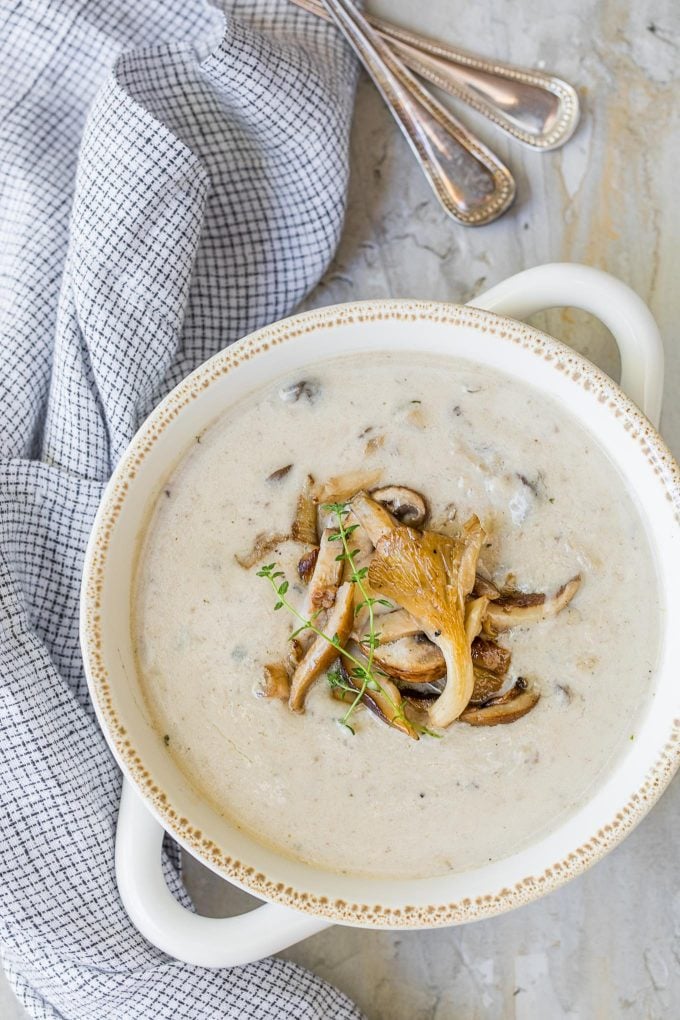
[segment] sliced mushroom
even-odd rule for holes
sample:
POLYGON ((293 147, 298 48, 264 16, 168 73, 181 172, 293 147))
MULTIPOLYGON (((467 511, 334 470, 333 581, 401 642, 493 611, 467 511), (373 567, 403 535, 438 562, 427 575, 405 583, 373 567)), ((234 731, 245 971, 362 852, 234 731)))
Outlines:
POLYGON ((319 547, 315 546, 303 554, 297 565, 297 571, 300 578, 304 583, 308 584, 313 574, 319 553, 319 547))
MULTIPOLYGON (((399 730, 415 740, 419 740, 419 734, 411 722, 404 714, 402 696, 396 685, 386 678, 380 677, 380 684, 383 690, 374 690, 366 689, 361 700, 372 712, 389 725, 399 730)), ((361 690, 362 684, 359 680, 351 676, 343 662, 341 667, 344 680, 357 691, 361 690)))
POLYGON ((397 523, 389 512, 362 490, 355 494, 350 503, 350 507, 356 518, 374 545, 384 536, 393 530, 397 523))
POLYGON ((279 533, 270 533, 262 532, 257 535, 252 548, 249 553, 244 556, 235 555, 235 559, 243 569, 250 569, 264 558, 277 547, 288 540, 289 536, 279 533))
MULTIPOLYGON (((373 660, 377 666, 392 678, 413 683, 428 683, 442 678, 446 673, 446 666, 442 651, 422 634, 403 638, 389 643, 380 643, 373 653, 373 660)), ((368 654, 369 647, 367 641, 361 641, 360 645, 364 654, 368 654)))
POLYGON ((286 477, 293 467, 292 463, 279 468, 266 477, 267 483, 277 483, 282 481, 286 477))
POLYGON ((501 597, 501 593, 497 586, 489 579, 477 572, 472 593, 475 597, 485 596, 490 600, 496 600, 501 597))
POLYGON ((427 516, 427 505, 421 494, 410 488, 402 486, 388 486, 383 488, 373 490, 370 494, 372 499, 387 509, 397 521, 403 524, 414 527, 419 527, 423 525, 427 516))
POLYGON ((504 677, 478 666, 473 666, 474 672, 474 686, 470 701, 470 705, 477 705, 484 704, 499 692, 503 685, 504 681, 504 677))
POLYGON ((308 611, 304 614, 307 618, 321 609, 328 609, 334 604, 343 573, 343 562, 337 559, 339 543, 333 540, 333 529, 325 529, 322 535, 314 568, 307 595, 307 603, 308 611))
POLYGON ((485 532, 477 515, 472 515, 463 527, 461 537, 464 544, 464 550, 461 557, 459 571, 459 583, 463 596, 468 596, 472 591, 476 581, 476 571, 478 558, 485 538, 485 532))
POLYGON ((314 478, 308 474, 304 486, 298 498, 295 516, 292 526, 291 535, 294 540, 310 545, 316 545, 318 541, 316 521, 317 512, 314 497, 314 478))
MULTIPOLYGON (((303 556, 298 564, 298 572, 308 558, 314 562, 303 606, 300 611, 305 620, 314 618, 318 627, 324 623, 325 611, 330 609, 334 604, 338 588, 342 579, 343 563, 337 560, 337 542, 331 541, 332 529, 325 529, 322 535, 321 544, 303 556)), ((290 641, 289 662, 295 668, 300 662, 315 636, 314 631, 307 629, 300 632, 290 641)))
POLYGON ((516 626, 522 626, 554 617, 570 603, 581 585, 581 575, 577 575, 550 597, 542 593, 528 593, 516 592, 504 595, 489 604, 485 618, 485 623, 492 633, 498 633, 516 626))
POLYGON ((510 650, 499 645, 493 641, 478 637, 473 642, 471 648, 473 666, 495 674, 502 677, 507 673, 511 659, 511 654, 510 650))
POLYGON ((459 716, 461 721, 473 726, 490 726, 511 723, 525 715, 536 705, 540 697, 537 691, 528 687, 526 681, 519 678, 514 687, 504 694, 491 699, 481 706, 477 707, 469 707, 459 716))
MULTIPOLYGON (((380 616, 378 627, 379 633, 379 644, 383 645, 420 634, 422 634, 422 626, 405 609, 398 609, 386 613, 380 616)), ((363 636, 363 630, 355 627, 354 634, 360 638, 363 636)))
POLYGON ((465 613, 465 626, 467 638, 471 646, 476 637, 481 633, 483 621, 489 602, 487 596, 481 596, 470 601, 466 604, 465 613))
POLYGON ((318 490, 317 497, 319 503, 340 502, 348 500, 361 490, 369 489, 378 483, 383 473, 383 468, 368 470, 358 470, 335 476, 331 476, 318 490))
POLYGON ((256 695, 261 698, 287 700, 290 692, 290 680, 289 673, 285 665, 281 663, 271 663, 264 666, 264 675, 262 683, 255 691, 256 695))
POLYGON ((314 682, 331 664, 338 655, 338 650, 344 646, 348 639, 352 628, 354 613, 354 601, 353 586, 349 583, 344 583, 338 590, 334 606, 329 613, 325 626, 325 632, 337 639, 337 643, 332 644, 317 634, 294 672, 291 682, 289 704, 292 711, 304 712, 304 702, 308 691, 314 682))

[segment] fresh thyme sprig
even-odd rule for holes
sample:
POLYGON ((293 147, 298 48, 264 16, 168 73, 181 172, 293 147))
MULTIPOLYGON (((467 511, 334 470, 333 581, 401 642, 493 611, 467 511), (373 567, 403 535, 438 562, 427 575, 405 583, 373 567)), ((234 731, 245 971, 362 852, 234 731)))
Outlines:
POLYGON ((350 512, 347 502, 325 504, 322 509, 335 515, 337 528, 336 533, 330 536, 330 541, 341 541, 343 550, 335 560, 348 563, 350 570, 350 582, 356 585, 361 597, 355 608, 356 617, 365 607, 368 612, 368 634, 363 637, 368 646, 368 655, 365 665, 345 652, 345 658, 352 662, 351 677, 360 684, 358 690, 343 682, 337 682, 337 677, 332 672, 327 675, 331 687, 340 687, 354 692, 354 699, 339 722, 355 733, 349 724, 349 720, 359 705, 367 690, 380 691, 394 709, 397 717, 403 716, 403 707, 395 705, 392 698, 380 683, 373 667, 375 650, 379 643, 380 635, 376 632, 374 606, 379 603, 392 609, 392 604, 387 600, 370 596, 364 584, 368 571, 367 567, 357 567, 356 556, 359 550, 350 548, 349 539, 359 526, 358 524, 346 525, 346 519, 350 512))
POLYGON ((380 635, 375 626, 375 606, 379 604, 393 609, 388 600, 371 596, 367 590, 364 582, 369 568, 357 566, 356 559, 359 550, 350 548, 349 540, 359 524, 345 525, 350 511, 347 503, 324 504, 323 509, 335 516, 337 530, 328 540, 342 542, 342 551, 335 560, 349 564, 351 583, 356 585, 361 597, 355 608, 355 616, 366 608, 368 612, 368 632, 363 638, 368 647, 368 655, 364 663, 346 649, 341 647, 337 634, 330 636, 314 624, 318 612, 307 620, 290 602, 287 597, 289 583, 275 563, 264 566, 256 573, 269 581, 277 597, 274 609, 286 608, 302 624, 290 636, 290 641, 304 631, 309 630, 337 649, 347 663, 351 665, 349 676, 359 687, 346 682, 339 669, 328 671, 327 678, 331 688, 341 689, 354 695, 352 702, 338 722, 354 734, 354 730, 349 721, 361 702, 367 691, 380 692, 394 711, 393 721, 403 721, 425 735, 440 736, 425 727, 413 723, 406 717, 403 703, 397 704, 380 682, 379 676, 387 676, 376 670, 374 663, 374 653, 380 642, 380 635))

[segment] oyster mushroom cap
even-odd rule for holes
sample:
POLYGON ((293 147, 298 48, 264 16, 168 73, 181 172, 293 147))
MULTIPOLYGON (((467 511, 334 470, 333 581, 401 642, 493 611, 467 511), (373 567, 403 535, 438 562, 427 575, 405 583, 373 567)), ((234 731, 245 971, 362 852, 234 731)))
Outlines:
POLYGON ((345 582, 338 590, 334 606, 329 612, 325 627, 326 633, 337 637, 337 644, 332 644, 317 634, 294 671, 291 681, 289 704, 292 711, 304 712, 304 702, 308 691, 317 678, 327 669, 340 653, 340 649, 347 641, 351 632, 354 616, 354 598, 353 585, 345 582))
POLYGON ((370 494, 371 498, 384 507, 401 523, 413 527, 419 527, 424 524, 428 511, 427 505, 422 495, 413 489, 403 486, 388 486, 373 490, 370 494))
POLYGON ((529 593, 515 592, 503 595, 499 598, 489 603, 485 618, 485 628, 493 633, 498 633, 518 626, 522 626, 554 617, 570 603, 581 585, 581 575, 576 575, 558 590, 554 595, 549 597, 542 593, 529 593))
POLYGON ((435 726, 446 727, 458 717, 470 700, 474 684, 472 660, 464 622, 464 598, 459 586, 460 542, 432 532, 419 532, 402 525, 397 525, 379 540, 367 575, 371 587, 399 604, 415 617, 428 637, 440 648, 445 661, 447 682, 442 693, 430 710, 430 720, 435 726))

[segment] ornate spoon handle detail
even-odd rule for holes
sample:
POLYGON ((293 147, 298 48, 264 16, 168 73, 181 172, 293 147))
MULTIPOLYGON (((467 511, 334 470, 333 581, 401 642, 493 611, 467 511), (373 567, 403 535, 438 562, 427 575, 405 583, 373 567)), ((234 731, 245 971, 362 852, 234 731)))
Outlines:
MULTIPOLYGON (((390 45, 408 67, 423 78, 464 102, 485 116, 508 134, 528 146, 545 151, 561 146, 570 138, 578 124, 580 113, 578 94, 570 84, 556 76, 498 61, 489 60, 447 44, 439 43, 368 14, 365 19, 390 45)), ((291 0, 298 6, 319 16, 329 18, 321 0, 291 0)))
POLYGON ((470 226, 488 223, 500 216, 512 203, 515 192, 514 180, 510 172, 491 151, 473 136, 421 85, 349 0, 323 0, 326 9, 345 35, 379 90, 415 154, 429 182, 446 211, 460 223, 470 226))

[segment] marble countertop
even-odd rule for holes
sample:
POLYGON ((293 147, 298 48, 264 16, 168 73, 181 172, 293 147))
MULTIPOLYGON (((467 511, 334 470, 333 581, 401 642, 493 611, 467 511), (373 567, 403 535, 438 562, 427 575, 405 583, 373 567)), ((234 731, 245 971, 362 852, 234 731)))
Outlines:
MULTIPOLYGON (((579 131, 564 149, 543 155, 523 149, 471 112, 463 115, 512 167, 519 185, 516 206, 497 223, 477 230, 459 227, 442 213, 376 92, 366 80, 360 82, 353 136, 351 189, 346 226, 337 256, 307 307, 369 297, 398 296, 464 301, 518 270, 546 261, 581 261, 604 268, 627 282, 648 302, 661 328, 666 348, 667 372, 662 430, 677 457, 680 453, 680 343, 680 288, 677 284, 680 204, 670 198, 680 156, 680 110, 670 97, 680 44, 680 19, 675 0, 564 0, 557 6, 534 0, 455 4, 448 0, 372 0, 369 9, 482 53, 553 70, 579 86, 585 111, 579 131)), ((625 1017, 663 1020, 677 1014, 680 990, 680 777, 625 843, 583 876, 543 900, 506 915, 457 928, 421 933, 382 933, 335 927, 281 954, 308 967, 352 996, 371 1020, 549 1020, 625 1017)), ((618 357, 607 330, 582 313, 566 309, 536 317, 534 322, 582 352, 616 377, 618 357)), ((238 911, 249 898, 187 860, 187 880, 200 912, 220 915, 238 911)), ((10 1020, 24 1016, 0 983, 0 1015, 10 1020)))

